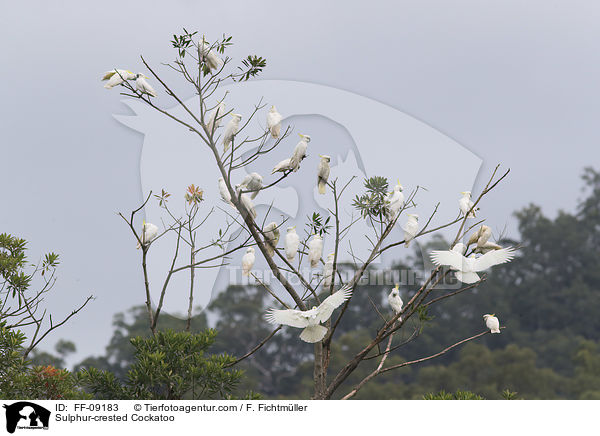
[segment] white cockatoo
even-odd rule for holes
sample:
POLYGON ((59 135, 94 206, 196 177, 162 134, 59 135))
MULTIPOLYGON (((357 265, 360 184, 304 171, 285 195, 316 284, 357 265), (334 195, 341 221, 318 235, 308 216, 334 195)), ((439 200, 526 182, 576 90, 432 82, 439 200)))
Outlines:
POLYGON ((468 241, 468 245, 475 244, 479 247, 484 245, 488 241, 492 234, 492 231, 490 227, 486 225, 481 225, 479 229, 471 235, 468 241))
POLYGON ((419 230, 418 219, 418 215, 414 214, 407 214, 408 220, 402 228, 404 230, 404 234, 405 246, 409 247, 410 242, 417 234, 419 230))
POLYGON ((331 285, 333 276, 333 266, 335 254, 331 253, 330 255, 329 253, 327 260, 324 265, 322 275, 323 273, 323 287, 328 289, 331 285))
POLYGON ((108 82, 103 86, 107 89, 110 89, 124 82, 124 80, 132 80, 136 78, 136 74, 128 70, 116 69, 111 71, 107 71, 104 75, 101 80, 108 82))
POLYGON ((241 194, 240 199, 242 205, 247 212, 251 215, 253 219, 256 219, 257 215, 253 202, 247 194, 241 194))
POLYGON ((466 253, 467 247, 461 242, 459 242, 452 247, 451 250, 460 254, 463 255, 466 253))
POLYGON ((255 191, 251 193, 251 199, 255 199, 263 185, 263 179, 261 175, 255 172, 253 172, 245 176, 245 177, 240 185, 242 189, 249 191, 255 191))
MULTIPOLYGON (((142 233, 140 237, 142 243, 145 247, 147 245, 157 237, 159 230, 157 226, 151 223, 147 223, 143 220, 142 233)), ((139 249, 141 248, 139 241, 136 248, 139 249)))
POLYGON ((299 237, 296 232, 295 226, 291 227, 288 227, 284 242, 286 255, 287 258, 290 262, 294 259, 299 247, 299 237))
POLYGON ((273 256, 280 237, 280 232, 278 226, 276 222, 271 222, 264 228, 265 243, 268 253, 272 258, 273 256))
POLYGON ((326 190, 326 187, 330 173, 330 162, 331 158, 327 155, 320 155, 320 162, 318 168, 318 180, 317 178, 318 186, 318 190, 319 194, 325 194, 326 190))
POLYGON ((143 94, 145 94, 149 95, 153 97, 157 97, 157 93, 156 92, 150 84, 146 81, 147 77, 141 73, 139 73, 135 76, 136 80, 136 89, 143 94))
POLYGON ((487 241, 482 246, 478 245, 475 249, 475 253, 479 253, 484 254, 488 253, 489 251, 498 250, 502 249, 502 246, 499 245, 489 241, 487 241))
POLYGON ((489 252, 477 258, 474 254, 467 258, 462 254, 453 250, 446 251, 440 250, 432 251, 430 256, 432 261, 436 266, 443 265, 450 266, 450 269, 455 271, 455 275, 458 280, 466 284, 474 283, 480 280, 478 273, 486 270, 496 265, 506 263, 512 260, 514 256, 515 249, 511 247, 506 248, 489 252))
POLYGON ((280 134, 282 117, 280 113, 279 113, 273 104, 267 114, 266 124, 267 122, 267 128, 270 132, 270 133, 273 138, 278 138, 280 134))
POLYGON ((229 204, 233 207, 235 207, 231 201, 231 196, 229 190, 228 190, 223 177, 219 177, 218 182, 219 190, 221 197, 223 201, 229 204))
MULTIPOLYGON (((399 287, 399 283, 398 285, 397 283, 388 296, 388 302, 396 314, 400 313, 403 307, 403 302, 400 296, 399 287)), ((401 317, 397 320, 401 321, 401 317)))
POLYGON ((291 158, 287 158, 277 164, 273 169, 271 174, 275 174, 277 172, 282 172, 284 173, 292 170, 292 160, 291 158))
POLYGON ((213 132, 213 127, 215 131, 221 126, 222 118, 226 112, 226 107, 224 102, 220 102, 214 109, 207 114, 206 119, 206 125, 208 132, 213 132))
POLYGON ((467 218, 475 218, 475 212, 478 208, 473 208, 474 204, 471 198, 471 191, 465 191, 460 193, 464 196, 459 199, 459 204, 460 210, 463 215, 469 213, 467 218))
POLYGON ((308 259, 312 268, 315 268, 318 264, 321 258, 323 249, 323 238, 319 235, 313 235, 312 239, 309 241, 308 246, 309 249, 308 254, 308 259))
POLYGON ((252 269, 255 262, 255 249, 252 247, 248 247, 250 248, 247 248, 246 252, 242 258, 242 275, 245 276, 249 276, 250 274, 251 269, 252 269))
POLYGON ((223 60, 219 56, 215 54, 210 45, 207 41, 203 40, 201 46, 201 53, 205 60, 206 64, 210 70, 218 70, 223 64, 223 60))
POLYGON ((325 336, 327 332, 327 328, 319 324, 327 321, 331 316, 334 310, 351 297, 352 289, 350 286, 345 286, 340 289, 325 299, 318 307, 314 306, 312 309, 305 311, 290 309, 279 310, 270 308, 265 317, 268 322, 275 325, 279 324, 304 329, 300 335, 300 339, 309 343, 315 343, 321 341, 325 336))
POLYGON ((301 140, 296 146, 292 154, 290 164, 294 172, 298 171, 300 166, 300 162, 305 158, 308 145, 311 139, 308 135, 299 134, 301 140))
POLYGON ((228 150, 232 142, 234 135, 238 134, 239 128, 239 124, 242 118, 241 114, 232 114, 232 119, 228 123, 225 128, 223 136, 223 141, 224 151, 228 150))
POLYGON ((494 334, 501 333, 500 328, 499 321, 495 314, 484 314, 483 318, 486 324, 486 327, 490 329, 491 333, 494 334))
POLYGON ((385 198, 386 206, 387 204, 386 214, 388 221, 392 221, 396 216, 396 215, 403 206, 404 204, 404 199, 403 188, 398 179, 398 182, 394 188, 385 198))

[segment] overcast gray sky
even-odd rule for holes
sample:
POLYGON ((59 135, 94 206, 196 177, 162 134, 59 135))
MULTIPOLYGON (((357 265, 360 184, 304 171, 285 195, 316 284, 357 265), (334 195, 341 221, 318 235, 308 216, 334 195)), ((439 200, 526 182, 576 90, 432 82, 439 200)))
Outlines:
MULTIPOLYGON (((174 57, 168 40, 184 26, 214 38, 223 33, 232 35, 236 44, 229 53, 233 58, 258 53, 269 60, 262 78, 301 81, 342 89, 383 103, 420 120, 453 139, 483 160, 480 182, 498 162, 512 169, 511 175, 482 206, 490 211, 496 228, 506 224, 515 237, 511 212, 535 201, 548 215, 574 207, 581 186, 579 176, 583 167, 600 161, 598 118, 600 114, 599 3, 586 1, 433 1, 355 2, 338 3, 308 0, 292 3, 230 0, 226 2, 175 1, 109 4, 74 1, 54 2, 38 1, 5 3, 0 20, 2 103, 0 108, 3 203, 0 230, 29 239, 32 258, 54 249, 62 258, 57 289, 48 306, 59 318, 91 292, 99 297, 85 312, 49 338, 48 345, 63 337, 77 342, 80 357, 101 353, 112 331, 112 314, 141 303, 139 287, 138 253, 131 249, 131 236, 114 213, 129 210, 142 199, 139 165, 143 136, 116 121, 112 114, 131 114, 117 94, 106 91, 98 80, 101 73, 118 65, 142 72, 139 54, 156 64, 174 57)), ((177 88, 186 99, 192 96, 183 86, 177 88)))

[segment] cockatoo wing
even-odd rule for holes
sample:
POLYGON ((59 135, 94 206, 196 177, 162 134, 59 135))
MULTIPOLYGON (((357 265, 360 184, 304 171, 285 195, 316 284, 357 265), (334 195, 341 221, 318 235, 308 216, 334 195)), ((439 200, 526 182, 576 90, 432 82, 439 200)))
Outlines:
POLYGON ((489 252, 476 259, 473 263, 472 268, 474 272, 479 272, 484 271, 492 267, 492 266, 509 262, 514 258, 515 249, 512 247, 502 249, 489 252))
POLYGON ((456 270, 462 271, 465 259, 463 255, 454 251, 437 250, 431 252, 430 257, 433 263, 438 266, 442 265, 446 265, 456 270))
POLYGON ((269 323, 274 324, 281 324, 290 326, 298 328, 306 328, 309 324, 309 320, 303 311, 291 309, 278 310, 276 309, 270 309, 265 316, 265 318, 269 323))
POLYGON ((352 286, 346 285, 325 299, 320 305, 317 310, 317 320, 320 322, 324 322, 330 318, 334 310, 342 304, 351 297, 352 291, 352 286))

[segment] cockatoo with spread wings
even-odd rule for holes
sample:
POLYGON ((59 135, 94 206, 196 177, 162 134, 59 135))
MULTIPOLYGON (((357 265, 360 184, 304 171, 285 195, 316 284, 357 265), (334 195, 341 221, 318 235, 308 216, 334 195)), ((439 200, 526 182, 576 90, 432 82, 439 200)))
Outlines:
POLYGON ((274 105, 270 109, 267 115, 267 128, 270 132, 273 138, 278 138, 280 134, 282 117, 280 113, 279 113, 274 105))
POLYGON ((433 251, 430 256, 433 263, 438 266, 443 265, 450 266, 450 269, 455 271, 456 278, 463 283, 471 284, 480 280, 478 273, 486 270, 496 265, 506 263, 513 259, 515 250, 512 246, 499 250, 491 251, 479 257, 475 257, 474 253, 471 257, 466 257, 458 251, 451 250, 445 251, 433 251))
POLYGON ((266 314, 265 319, 272 324, 279 324, 304 329, 300 335, 300 339, 309 343, 315 343, 321 341, 325 336, 328 330, 320 324, 327 321, 331 316, 334 310, 351 297, 352 291, 352 286, 345 286, 340 289, 325 299, 318 307, 314 306, 312 309, 305 311, 290 309, 281 310, 271 309, 266 314))

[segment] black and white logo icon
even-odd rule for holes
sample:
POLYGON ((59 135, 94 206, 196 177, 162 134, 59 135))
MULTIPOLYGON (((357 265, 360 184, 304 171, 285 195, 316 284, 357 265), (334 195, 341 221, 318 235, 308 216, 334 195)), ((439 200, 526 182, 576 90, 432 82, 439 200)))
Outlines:
POLYGON ((43 407, 31 402, 17 402, 10 405, 4 405, 6 417, 6 430, 10 433, 14 433, 16 429, 48 429, 51 412, 43 407))

